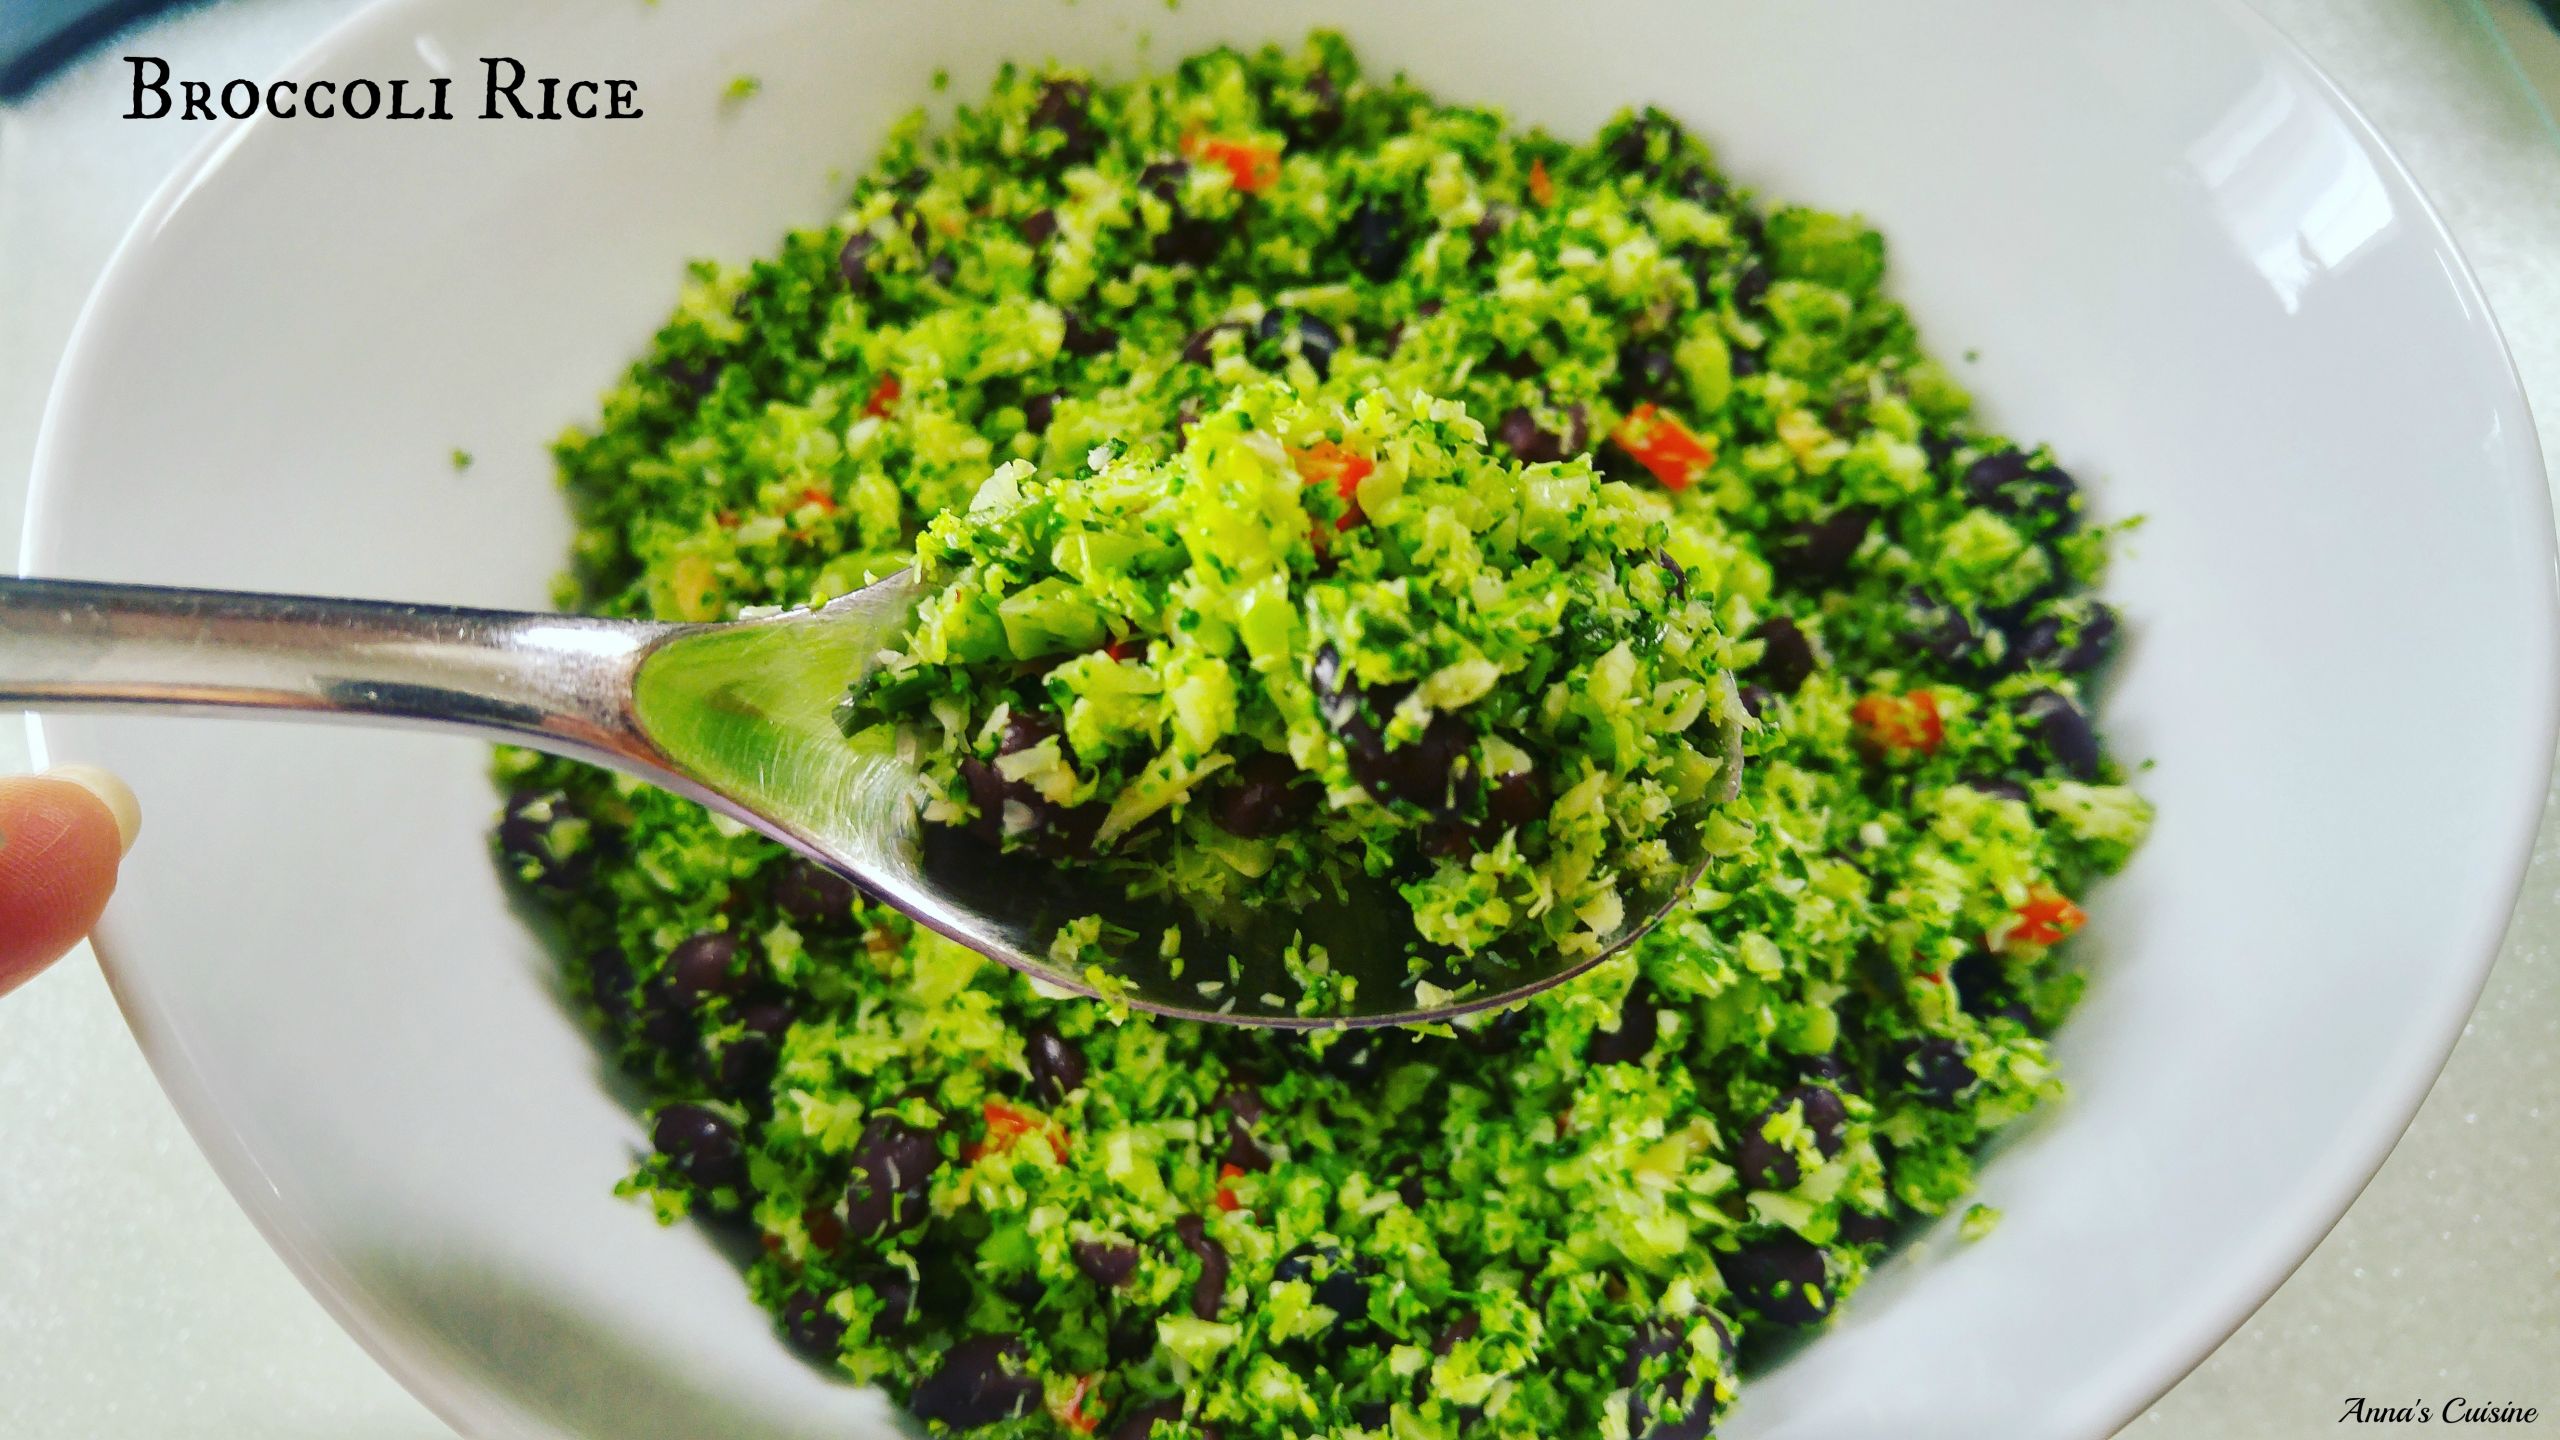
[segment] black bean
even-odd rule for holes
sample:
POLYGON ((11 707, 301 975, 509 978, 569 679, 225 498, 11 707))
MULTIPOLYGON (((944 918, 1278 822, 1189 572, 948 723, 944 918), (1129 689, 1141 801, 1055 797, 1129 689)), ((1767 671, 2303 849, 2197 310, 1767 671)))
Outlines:
POLYGON ((1748 311, 1758 309, 1765 300, 1772 279, 1767 267, 1755 259, 1745 266, 1734 278, 1731 291, 1732 300, 1738 310, 1748 311))
MULTIPOLYGON (((1127 1316, 1112 1326, 1106 1337, 1106 1355, 1113 1365, 1119 1367, 1132 1367, 1154 1355, 1158 1342, 1157 1332, 1151 1319, 1138 1316, 1127 1316)), ((1113 1433, 1116 1437, 1124 1432, 1116 1428, 1113 1433)))
MULTIPOLYGON (((1165 1399, 1152 1399, 1133 1410, 1111 1429, 1109 1440, 1155 1440, 1160 1424, 1168 1432, 1183 1421, 1183 1396, 1165 1396, 1165 1399)), ((1214 1425, 1193 1425, 1189 1431, 1203 1440, 1219 1440, 1219 1428, 1214 1425)), ((1155 1332, 1148 1330, 1149 1346, 1155 1339, 1155 1332)))
POLYGON ((1045 207, 1027 217, 1020 223, 1019 230, 1024 241, 1035 248, 1043 245, 1057 233, 1059 223, 1055 210, 1045 207))
POLYGON ((1188 363, 1207 365, 1213 361, 1213 348, 1218 336, 1228 333, 1247 334, 1252 328, 1242 322, 1220 321, 1202 328, 1188 337, 1180 351, 1181 358, 1188 363))
POLYGON ((1831 1296, 1823 1251, 1792 1233, 1783 1233, 1742 1244, 1733 1254, 1717 1256, 1718 1267, 1738 1302, 1762 1319, 1779 1325, 1798 1326, 1816 1324, 1830 1312, 1831 1296))
POLYGON ((1336 648, 1328 642, 1320 647, 1310 666, 1310 681, 1316 695, 1320 714, 1332 728, 1343 735, 1347 744, 1377 745, 1379 738, 1377 730, 1364 713, 1364 693, 1353 681, 1336 648))
MULTIPOLYGON (((1140 1405, 1129 1411, 1111 1431, 1106 1440, 1154 1440, 1159 1425, 1170 1428, 1180 1424, 1183 1413, 1183 1401, 1178 1397, 1167 1397, 1140 1405)), ((1152 1332, 1147 1333, 1152 1345, 1152 1332)))
POLYGON ((1243 838, 1263 838, 1292 831, 1313 817, 1321 801, 1321 791, 1284 753, 1264 751, 1248 757, 1234 766, 1214 795, 1212 817, 1221 828, 1243 838))
POLYGON ((1290 91, 1275 91, 1265 102, 1265 112, 1294 147, 1324 144, 1338 132, 1344 117, 1340 90, 1330 75, 1319 69, 1290 91))
POLYGON ((1709 209, 1720 209, 1728 202, 1729 194, 1725 186, 1705 166, 1691 165, 1682 169, 1673 183, 1673 192, 1682 198, 1709 209))
POLYGON ((1606 152, 1622 172, 1650 178, 1658 177, 1665 163, 1681 156, 1685 142, 1684 130, 1676 120, 1656 109, 1649 107, 1616 130, 1605 143, 1606 152))
POLYGON ((1987 796, 2024 802, 2031 801, 2031 791, 2023 784, 2006 778, 1980 775, 1967 775, 1957 782, 1987 796))
POLYGON ((1849 1078, 1848 1066, 1834 1053, 1823 1054, 1800 1057, 1796 1063, 1797 1073, 1805 1079, 1836 1085, 1845 1085, 1849 1078))
POLYGON ((1986 951, 1977 949, 1969 953, 1951 968, 1947 978, 1954 984, 1960 1008, 1966 1013, 1983 1019, 1995 1014, 2014 1001, 2005 967, 2000 960, 1986 951))
POLYGON ((625 953, 617 947, 608 946, 588 954, 585 961, 588 992, 592 1001, 613 1025, 620 1026, 629 1023, 634 1009, 634 981, 625 953))
POLYGON ((1471 1311, 1441 1328, 1434 1337, 1431 1350, 1435 1356, 1445 1357, 1451 1354, 1458 1345, 1474 1338, 1481 1332, 1482 1322, 1480 1312, 1471 1311))
POLYGON ((1781 1096, 1778 1105, 1798 1105, 1803 1121, 1815 1138, 1817 1151, 1826 1158, 1837 1156, 1844 1142, 1844 1129, 1847 1118, 1845 1103, 1835 1090, 1821 1086, 1800 1086, 1781 1096))
POLYGON ((1892 1218, 1845 1209, 1840 1213, 1837 1233, 1841 1243, 1855 1246, 1882 1245, 1891 1239, 1895 1227, 1892 1218))
POLYGON ((2092 602, 2075 625, 2069 617, 2051 614, 2032 621, 2019 632, 2013 646, 2012 660, 2021 668, 2045 669, 2067 674, 2085 674, 2101 665, 2112 651, 2120 627, 2116 611, 2102 603, 2092 602))
POLYGON ((698 402, 716 386, 722 366, 718 359, 707 357, 699 359, 671 359, 661 363, 659 369, 673 387, 690 399, 698 402))
MULTIPOLYGON (((928 241, 929 233, 926 221, 921 211, 903 198, 892 207, 891 216, 893 222, 903 226, 913 246, 920 251, 928 241)), ((923 186, 917 186, 916 190, 919 194, 923 186)))
POLYGON ((738 1001, 733 1004, 732 1014, 748 1031, 777 1041, 785 1035, 796 1019, 789 996, 775 992, 765 991, 738 1001))
POLYGON ((2067 698, 2053 691, 2035 691, 2019 699, 2015 710, 2020 722, 2058 766, 2070 774, 2085 779, 2097 775, 2103 760, 2102 748, 2087 715, 2067 698))
POLYGON ((1059 391, 1046 391, 1028 397, 1023 403, 1025 432, 1043 435, 1053 422, 1056 405, 1061 397, 1059 391))
POLYGON ((726 932, 708 931, 695 934, 680 942, 669 955, 666 972, 671 997, 684 1004, 697 1004, 712 996, 732 993, 740 982, 730 971, 737 948, 735 938, 726 932))
POLYGON ((652 1141, 658 1152, 669 1160, 674 1171, 704 1192, 724 1188, 743 1191, 747 1183, 745 1151, 738 1130, 728 1119, 703 1106, 677 1103, 662 1109, 652 1125, 652 1141))
POLYGON ((1587 1044, 1586 1059, 1591 1064, 1638 1063, 1650 1052, 1658 1036, 1659 1022, 1657 1009, 1640 987, 1630 991, 1623 1003, 1617 1028, 1595 1031, 1587 1044))
POLYGON ((2003 449, 1973 461, 1963 477, 1963 486, 1971 501, 2000 515, 2029 519, 2058 530, 2070 530, 2078 520, 2078 494, 2076 480, 2061 468, 2040 464, 2021 451, 2003 449))
POLYGON ((1097 137, 1087 109, 1090 93, 1088 85, 1076 80, 1053 80, 1046 85, 1030 116, 1033 126, 1057 131, 1062 139, 1052 158, 1069 166, 1091 161, 1097 149, 1097 137))
POLYGON ((1290 354, 1305 360, 1320 380, 1326 378, 1341 341, 1333 327, 1318 317, 1287 309, 1268 310, 1253 330, 1258 363, 1268 370, 1282 368, 1290 354))
POLYGON ((1729 352, 1730 375, 1737 380, 1752 377, 1763 369, 1761 358, 1756 350, 1736 344, 1729 352))
POLYGON ((1135 1273, 1140 1257, 1136 1246, 1116 1240, 1077 1240, 1070 1243, 1071 1255, 1078 1270, 1096 1285, 1105 1288, 1117 1288, 1125 1284, 1135 1273))
POLYGON ((681 1056, 691 1052, 698 1044, 699 1030, 689 1003, 675 996, 665 977, 661 977, 643 990, 638 1037, 647 1045, 668 1056, 681 1056))
POLYGON ((1505 229, 1516 213, 1515 208, 1506 203, 1498 202, 1487 206, 1483 214, 1469 229, 1470 236, 1477 246, 1480 253, 1489 247, 1491 241, 1505 229))
POLYGON ((1675 602, 1685 603, 1688 597, 1686 570, 1664 551, 1657 549, 1652 554, 1652 559, 1666 571, 1669 593, 1675 602))
POLYGON ((1565 455, 1585 454, 1589 448, 1589 430, 1587 408, 1578 400, 1566 409, 1567 428, 1562 442, 1565 455))
POLYGON ((1908 1090, 1934 1105, 1949 1106, 1977 1080, 1969 1064, 1969 1054, 1962 1042, 1952 1037, 1934 1036, 1907 1043, 1897 1049, 1889 1072, 1908 1090))
MULTIPOLYGON (((1707 1440, 1718 1408, 1712 1384, 1690 1404, 1685 1358, 1689 1350, 1687 1328, 1672 1320, 1652 1320, 1637 1328, 1620 1367, 1620 1384, 1631 1391, 1628 1408, 1628 1431, 1635 1440, 1707 1440), (1667 1365, 1649 1367, 1647 1362, 1667 1358, 1667 1365), (1648 1367, 1657 1372, 1648 1381, 1648 1367)), ((1720 1337, 1723 1326, 1710 1315, 1720 1337)))
POLYGON ((893 1337, 909 1330, 920 1314, 918 1287, 914 1276, 906 1269, 893 1265, 857 1266, 848 1277, 858 1286, 872 1295, 878 1305, 870 1327, 874 1336, 893 1337))
POLYGON ((1223 1246, 1207 1234, 1204 1220, 1197 1215, 1187 1214, 1177 1218, 1174 1228, 1178 1239, 1200 1262, 1201 1272, 1191 1292, 1191 1309, 1195 1318, 1214 1321, 1222 1305, 1231 1269, 1231 1262, 1223 1246))
POLYGON ((1792 525, 1783 530, 1771 548, 1770 563, 1780 577, 1802 585, 1818 584, 1836 578, 1846 570, 1864 542, 1875 518, 1874 511, 1862 506, 1847 506, 1821 519, 1792 525))
MULTIPOLYGON (((1088 854, 1092 835, 1108 808, 1096 801, 1069 810, 1048 799, 1028 782, 1007 779, 995 765, 972 756, 961 759, 958 767, 977 813, 968 826, 970 832, 991 846, 1006 840, 1005 811, 1008 803, 1020 805, 1029 818, 1029 826, 1017 837, 1037 852, 1052 858, 1088 854)), ((1010 713, 996 758, 1023 752, 1058 734, 1055 724, 1045 717, 1018 708, 1010 713)))
POLYGON ((943 1160, 933 1136, 886 1114, 872 1116, 861 1134, 852 1159, 856 1173, 847 1190, 845 1225, 847 1234, 854 1239, 872 1239, 911 1228, 926 1218, 932 1179, 943 1160))
POLYGON ((1317 1058, 1317 1066, 1323 1071, 1358 1088, 1374 1084, 1389 1069, 1415 1057, 1417 1041, 1409 1031, 1386 1027, 1371 1027, 1341 1033, 1317 1058))
POLYGON ((1489 823, 1499 830, 1515 829, 1546 819, 1550 802, 1546 784, 1536 770, 1518 770, 1496 777, 1487 793, 1486 809, 1489 823))
POLYGON ((857 231, 847 239, 838 256, 838 270, 850 290, 858 295, 869 294, 876 289, 875 280, 871 273, 871 258, 878 245, 877 239, 867 231, 857 231))
POLYGON ((1159 263, 1182 264, 1205 267, 1216 258, 1223 245, 1229 229, 1229 221, 1212 218, 1196 218, 1178 212, 1154 242, 1150 255, 1159 263))
POLYGON ((1760 719, 1775 702, 1775 696, 1767 689, 1755 683, 1746 683, 1739 687, 1738 696, 1746 712, 1754 719, 1760 719))
POLYGON ((1061 348, 1068 356, 1087 357, 1109 353, 1117 347, 1120 337, 1116 331, 1091 324, 1076 312, 1070 311, 1065 314, 1061 348))
POLYGON ((785 1299, 781 1312, 783 1328, 790 1343, 810 1358, 831 1363, 838 1359, 841 1341, 846 1330, 846 1323, 828 1311, 825 1296, 811 1291, 795 1291, 785 1299))
POLYGON ((1983 641, 1975 626, 1959 609, 1938 599, 1925 589, 1913 587, 1904 591, 1901 643, 1945 666, 1972 669, 1979 657, 1983 641))
POLYGON ((771 891, 775 904, 804 929, 837 929, 851 926, 851 909, 859 895, 851 880, 829 868, 804 858, 795 857, 786 861, 771 891))
POLYGON ((1446 713, 1434 716, 1414 743, 1384 749, 1352 747, 1348 756, 1351 771, 1372 794, 1382 798, 1397 798, 1427 810, 1446 811, 1456 804, 1454 789, 1459 763, 1471 751, 1476 736, 1460 718, 1446 713))
POLYGON ((1257 1124, 1268 1114, 1267 1105, 1256 1084, 1240 1079, 1222 1090, 1216 1102, 1217 1107, 1249 1125, 1257 1124))
POLYGON ((1266 1173, 1274 1165, 1273 1157, 1255 1134, 1250 1123, 1230 1114, 1225 1121, 1227 1144, 1221 1155, 1222 1161, 1248 1173, 1266 1173))
POLYGON ((1393 711, 1411 688, 1403 685, 1363 691, 1350 683, 1337 651, 1329 644, 1320 648, 1309 673, 1321 714, 1343 740, 1349 769, 1369 792, 1381 799, 1400 798, 1427 809, 1444 812, 1454 806, 1458 762, 1473 747, 1473 732, 1453 715, 1437 715, 1413 743, 1389 748, 1382 727, 1368 715, 1371 709, 1383 714, 1393 711))
POLYGON ((1618 359, 1618 381, 1621 392, 1630 400, 1664 402, 1680 399, 1683 377, 1673 351, 1665 345, 1636 341, 1622 347, 1618 359))
POLYGON ((1361 202, 1346 223, 1353 267, 1366 277, 1381 284, 1392 280, 1401 269, 1411 245, 1404 218, 1393 202, 1372 199, 1361 202))
POLYGON ((496 833, 497 844, 515 877, 538 888, 561 891, 578 885, 592 869, 597 841, 591 829, 580 839, 578 829, 585 817, 564 792, 523 789, 511 794, 496 833), (571 842, 576 848, 562 851, 571 842))
POLYGON ((927 264, 924 271, 925 278, 935 285, 949 287, 956 278, 957 260, 950 253, 937 253, 927 264))
POLYGON ((917 1248, 913 1255, 916 1313, 939 1328, 955 1330, 966 1325, 981 1296, 981 1283, 970 1261, 951 1249, 939 1247, 917 1248))
POLYGON ((1189 162, 1179 159, 1153 161, 1140 170, 1137 180, 1138 187, 1169 206, 1178 207, 1181 191, 1190 172, 1189 162))
POLYGON ((2112 607, 2101 602, 2092 602, 2082 620, 2079 631, 2068 648, 2054 661, 2054 668, 2068 674, 2085 674, 2104 664, 2114 651, 2120 628, 2119 616, 2112 607))
POLYGON ((702 1075, 711 1089, 723 1098, 742 1102, 766 1096, 778 1067, 779 1053, 774 1040, 751 1030, 703 1054, 702 1075))
POLYGON ((1531 1008, 1523 1004, 1509 1004, 1501 1010, 1484 1010, 1452 1022, 1459 1045, 1465 1045, 1479 1056, 1498 1056, 1518 1048, 1531 1020, 1531 1008))
POLYGON ((1477 827, 1456 819, 1435 820, 1423 827, 1417 843, 1420 854, 1428 860, 1457 859, 1473 855, 1483 848, 1477 827))
POLYGON ((1033 1095, 1049 1105, 1062 1104, 1070 1094, 1084 1085, 1088 1074, 1088 1064, 1080 1049, 1047 1021, 1033 1023, 1026 1033, 1025 1048, 1033 1095))
POLYGON ((1819 667, 1811 641, 1793 620, 1777 617, 1760 623, 1749 636, 1764 643, 1764 651, 1752 670, 1777 693, 1794 694, 1819 667))
POLYGON ((1838 1153, 1847 1112, 1839 1096, 1828 1088, 1807 1085, 1788 1091, 1746 1126, 1736 1149, 1738 1169, 1750 1188, 1768 1190, 1792 1189, 1801 1179, 1801 1166, 1792 1149, 1767 1138, 1764 1131, 1767 1122, 1800 1105, 1803 1122, 1814 1135, 1818 1151, 1827 1158, 1838 1153))
POLYGON ((1310 1242, 1294 1248, 1276 1264, 1273 1274, 1275 1282, 1306 1282, 1315 1301, 1336 1313, 1335 1327, 1347 1339, 1375 1332, 1368 1309, 1370 1287, 1368 1275, 1376 1266, 1365 1257, 1347 1258, 1337 1246, 1321 1242, 1310 1242))
POLYGON ((1563 438, 1541 428, 1533 414, 1526 407, 1516 407, 1506 412, 1496 427, 1496 438, 1520 460, 1526 463, 1542 463, 1560 461, 1566 453, 1563 438))
POLYGON ((937 1422, 956 1430, 973 1429, 1030 1413, 1039 1403, 1043 1392, 1039 1375, 1029 1372, 1027 1352, 1020 1338, 984 1334, 964 1340, 946 1350, 940 1367, 911 1391, 907 1407, 920 1419, 937 1422))

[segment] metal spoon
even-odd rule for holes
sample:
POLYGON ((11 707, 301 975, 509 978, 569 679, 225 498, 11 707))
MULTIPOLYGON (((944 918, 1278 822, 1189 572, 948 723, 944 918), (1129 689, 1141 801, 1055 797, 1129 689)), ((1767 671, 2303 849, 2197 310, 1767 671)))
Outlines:
MULTIPOLYGON (((1420 1022, 1517 1001, 1580 973, 1651 927, 1694 882, 1705 861, 1695 816, 1674 825, 1670 838, 1685 867, 1678 881, 1626 897, 1625 921, 1596 954, 1471 957, 1463 970, 1421 976, 1459 997, 1418 1004, 1404 908, 1390 892, 1350 896, 1262 933, 1207 933, 1163 903, 1133 903, 1042 861, 1000 853, 917 818, 918 769, 886 748, 848 743, 835 717, 848 685, 897 639, 923 593, 904 571, 819 608, 721 624, 679 624, 41 579, 0 579, 0 707, 237 712, 462 731, 615 768, 721 811, 834 870, 931 928, 1049 985, 1184 1019, 1293 1028, 1420 1022), (1140 940, 1108 976, 1073 973, 1048 958, 1060 925, 1091 913, 1140 940), (1280 961, 1292 928, 1325 947, 1332 975, 1353 983, 1311 1004, 1280 961), (1185 928, 1186 968, 1176 975, 1157 957, 1167 927, 1185 928)), ((1739 788, 1739 732, 1726 734, 1719 801, 1739 788)))

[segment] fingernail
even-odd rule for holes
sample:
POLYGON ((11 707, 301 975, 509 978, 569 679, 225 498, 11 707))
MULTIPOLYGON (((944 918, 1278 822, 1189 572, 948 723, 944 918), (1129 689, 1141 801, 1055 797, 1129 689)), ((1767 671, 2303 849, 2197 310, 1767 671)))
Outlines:
POLYGON ((122 780, 106 770, 91 765, 67 764, 54 767, 44 772, 45 777, 75 784, 97 797, 113 815, 118 829, 122 853, 129 853, 138 835, 141 819, 138 798, 122 780))

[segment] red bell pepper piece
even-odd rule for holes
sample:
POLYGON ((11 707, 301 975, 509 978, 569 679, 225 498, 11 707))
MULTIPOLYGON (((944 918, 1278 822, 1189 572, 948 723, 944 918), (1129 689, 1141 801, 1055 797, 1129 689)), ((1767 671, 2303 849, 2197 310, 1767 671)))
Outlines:
POLYGON ((1281 161, 1278 147, 1255 141, 1200 136, 1196 132, 1183 137, 1182 151, 1193 160, 1219 164, 1227 169, 1234 189, 1242 193, 1259 193, 1276 184, 1280 176, 1281 161))
POLYGON ((1879 756, 1934 754, 1944 742, 1944 727, 1934 692, 1924 689, 1901 695, 1877 693, 1862 697, 1852 708, 1851 719, 1862 747, 1879 756))
POLYGON ((1713 442, 1690 431, 1687 426, 1652 403, 1643 403, 1632 409, 1611 434, 1613 441, 1651 472, 1667 489, 1683 490, 1712 466, 1716 457, 1713 442))

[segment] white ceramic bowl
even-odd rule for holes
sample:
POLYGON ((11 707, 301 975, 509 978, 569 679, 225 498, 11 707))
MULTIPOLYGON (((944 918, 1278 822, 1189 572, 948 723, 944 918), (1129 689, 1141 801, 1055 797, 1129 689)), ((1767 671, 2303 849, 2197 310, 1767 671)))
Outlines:
MULTIPOLYGON (((2009 1142, 1983 1183, 2007 1223, 1970 1247, 1937 1233, 1890 1266, 1832 1333, 1750 1387, 1732 1437, 2095 1437, 2131 1415, 2225 1334, 2319 1238, 2399 1134, 2467 1012, 2503 924, 2545 782, 2554 700, 2551 524, 2526 412, 2469 274, 2405 173, 2334 91, 2252 17, 2225 3, 1668 3, 1550 9, 1523 3, 927 3, 414 0, 370 9, 294 67, 306 77, 477 75, 474 56, 515 55, 537 73, 638 78, 642 122, 253 123, 220 129, 141 219, 86 315, 47 418, 29 560, 32 572, 506 605, 538 605, 567 535, 542 447, 636 351, 669 303, 685 257, 760 255, 788 224, 823 221, 882 129, 944 64, 967 96, 1005 55, 1108 66, 1342 23, 1373 64, 1576 134, 1627 100, 1666 104, 1768 193, 1869 212, 1892 238, 1898 289, 2005 426, 2054 441, 2110 512, 2149 514, 2112 584, 2133 632, 2107 722, 2161 811, 2151 848, 2095 905, 2088 1004, 2056 1042, 2075 1097, 2009 1142), (737 73, 764 81, 752 102, 720 102, 737 73)), ((480 839, 493 804, 477 747, 438 739, 247 725, 83 718, 50 725, 53 749, 121 766, 151 799, 153 822, 99 946, 137 1034, 216 1167, 313 1291, 425 1401, 473 1436, 853 1436, 889 1433, 886 1406, 786 1355, 712 1241, 609 1196, 641 1141, 632 1107, 561 1006, 537 941, 505 904, 480 839)))

